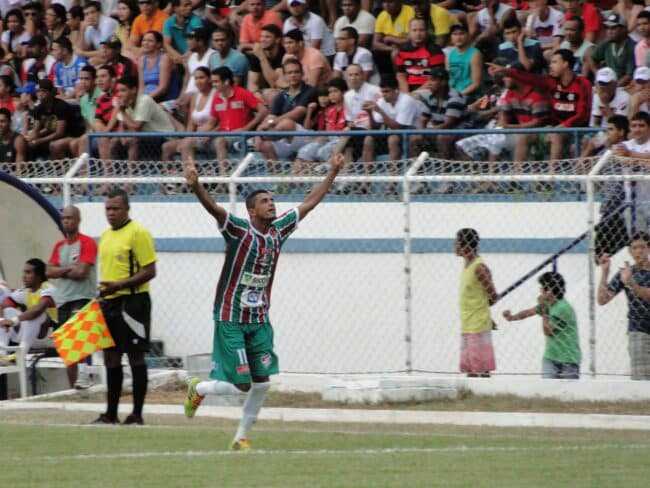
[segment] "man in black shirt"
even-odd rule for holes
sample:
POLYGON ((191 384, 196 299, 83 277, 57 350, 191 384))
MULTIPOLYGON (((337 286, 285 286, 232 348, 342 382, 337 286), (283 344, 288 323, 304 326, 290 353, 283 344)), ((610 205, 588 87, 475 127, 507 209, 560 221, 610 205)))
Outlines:
POLYGON ((79 137, 84 131, 84 124, 81 119, 79 109, 72 106, 60 99, 55 97, 55 89, 50 79, 42 79, 38 81, 37 96, 40 102, 34 109, 33 115, 34 119, 33 129, 28 133, 26 137, 30 159, 41 157, 48 157, 51 143, 65 137, 79 137))
MULTIPOLYGON (((282 69, 289 86, 281 91, 273 100, 271 106, 271 113, 258 127, 257 131, 304 131, 302 124, 306 114, 308 104, 316 99, 316 90, 302 81, 303 72, 301 63, 295 59, 289 59, 283 64, 282 69)), ((274 141, 263 138, 256 138, 256 150, 262 153, 267 160, 287 160, 295 155, 300 147, 306 142, 305 138, 295 137, 290 140, 286 138, 274 141)))
MULTIPOLYGON (((256 94, 260 93, 266 96, 270 89, 281 88, 277 83, 281 76, 282 60, 285 54, 285 50, 282 46, 282 31, 277 25, 269 24, 261 28, 260 42, 253 45, 252 52, 248 55, 250 67, 248 75, 248 90, 256 94)), ((278 94, 276 89, 273 94, 278 94)))

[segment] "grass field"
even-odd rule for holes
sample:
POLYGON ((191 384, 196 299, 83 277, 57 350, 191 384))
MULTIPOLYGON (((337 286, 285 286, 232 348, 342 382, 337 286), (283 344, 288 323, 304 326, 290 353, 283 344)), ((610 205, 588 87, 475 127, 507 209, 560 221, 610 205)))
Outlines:
POLYGON ((648 432, 577 430, 473 428, 464 427, 260 422, 253 433, 254 451, 247 453, 234 453, 226 449, 236 425, 232 422, 200 417, 191 421, 179 416, 148 416, 146 427, 91 427, 83 425, 94 418, 95 414, 44 410, 28 411, 2 411, 0 419, 0 454, 3 486, 12 487, 218 487, 516 487, 647 487, 650 479, 650 440, 648 432))

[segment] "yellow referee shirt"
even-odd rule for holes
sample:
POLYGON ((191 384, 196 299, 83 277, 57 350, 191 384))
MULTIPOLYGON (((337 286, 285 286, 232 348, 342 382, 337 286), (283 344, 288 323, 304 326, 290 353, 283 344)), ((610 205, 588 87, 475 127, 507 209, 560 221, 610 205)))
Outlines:
MULTIPOLYGON (((130 222, 118 230, 108 229, 100 236, 99 247, 100 281, 120 281, 131 277, 142 268, 156 261, 154 241, 149 231, 134 221, 130 222)), ((135 288, 134 293, 149 292, 149 284, 145 283, 135 288)), ((120 295, 127 295, 133 293, 129 288, 121 290, 107 298, 113 298, 120 295)))

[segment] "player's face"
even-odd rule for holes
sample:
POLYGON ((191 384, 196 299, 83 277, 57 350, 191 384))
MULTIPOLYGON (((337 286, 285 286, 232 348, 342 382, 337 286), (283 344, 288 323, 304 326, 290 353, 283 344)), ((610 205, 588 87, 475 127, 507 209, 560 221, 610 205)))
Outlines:
POLYGON ((549 71, 550 75, 554 77, 560 77, 568 67, 568 63, 559 55, 553 55, 550 62, 549 71))
POLYGON ((625 132, 617 128, 614 124, 608 122, 607 127, 607 141, 610 146, 620 143, 625 140, 625 132))
POLYGON ((641 264, 646 262, 648 258, 648 254, 649 250, 648 244, 643 240, 639 239, 634 241, 630 244, 630 253, 632 257, 636 264, 641 264))
POLYGON ((74 234, 78 232, 79 226, 80 221, 79 216, 72 208, 66 207, 62 212, 61 217, 61 221, 64 232, 67 235, 74 234))
POLYGON ((274 220, 276 217, 276 209, 274 199, 272 193, 261 193, 256 196, 255 202, 255 206, 250 210, 251 216, 259 218, 263 220, 274 220))
POLYGON ((37 282, 36 274, 33 266, 29 264, 25 264, 23 271, 23 276, 22 276, 24 287, 31 288, 35 286, 37 282))
POLYGON ((107 220, 110 226, 114 228, 119 227, 128 219, 128 207, 121 197, 117 196, 106 200, 105 205, 105 211, 107 220))

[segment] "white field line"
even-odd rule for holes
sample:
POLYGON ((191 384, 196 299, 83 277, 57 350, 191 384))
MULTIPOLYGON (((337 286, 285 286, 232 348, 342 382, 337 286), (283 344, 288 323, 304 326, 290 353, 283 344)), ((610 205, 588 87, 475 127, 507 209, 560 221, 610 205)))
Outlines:
POLYGON ((196 457, 216 457, 238 455, 258 455, 267 456, 271 455, 294 456, 334 456, 341 455, 345 456, 356 455, 362 456, 412 454, 463 454, 475 452, 512 452, 516 453, 529 452, 583 452, 614 449, 639 450, 650 449, 650 444, 594 444, 590 445, 555 446, 539 447, 505 446, 462 446, 431 448, 369 448, 347 449, 299 449, 295 450, 287 449, 262 449, 248 451, 244 453, 235 451, 221 450, 193 451, 194 450, 183 451, 135 452, 96 454, 81 454, 54 456, 14 457, 3 458, 6 461, 24 462, 26 460, 38 462, 53 462, 85 460, 104 460, 127 459, 183 457, 191 458, 196 457))
MULTIPOLYGON (((378 424, 414 424, 513 427, 565 428, 607 429, 616 430, 650 430, 650 416, 640 415, 585 414, 555 413, 507 412, 465 412, 386 410, 338 409, 270 408, 263 408, 258 419, 288 422, 308 422, 378 424)), ((64 411, 81 411, 102 413, 105 409, 104 403, 24 402, 0 402, 0 410, 54 409, 64 411)), ((223 407, 205 406, 198 410, 197 416, 239 420, 241 416, 241 407, 223 407)), ((182 405, 162 405, 146 404, 145 415, 183 415, 182 405)), ((122 404, 119 412, 129 413, 132 406, 122 404)))

